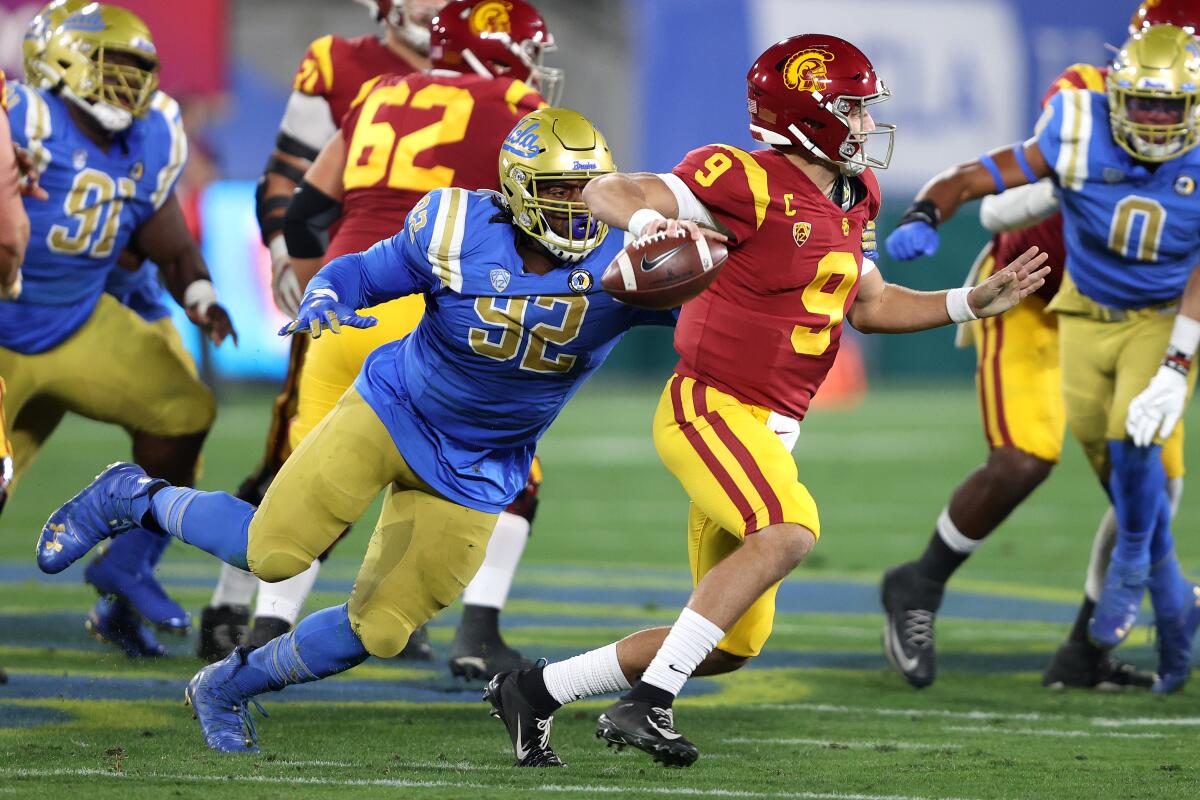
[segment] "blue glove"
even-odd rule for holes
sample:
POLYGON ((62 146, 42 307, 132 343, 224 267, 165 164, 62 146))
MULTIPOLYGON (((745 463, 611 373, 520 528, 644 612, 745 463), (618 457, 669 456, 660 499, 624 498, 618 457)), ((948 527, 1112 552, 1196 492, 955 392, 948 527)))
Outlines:
POLYGON ((329 289, 318 289, 305 294, 300 304, 296 319, 279 330, 279 336, 285 336, 303 330, 309 332, 313 339, 319 338, 323 329, 327 328, 336 334, 340 332, 341 324, 359 328, 369 328, 377 324, 378 320, 374 317, 358 315, 355 309, 338 301, 334 292, 329 289))
POLYGON ((901 261, 907 261, 926 256, 930 256, 936 253, 939 245, 939 238, 936 228, 926 221, 910 221, 901 225, 888 236, 885 242, 886 250, 891 257, 901 261))

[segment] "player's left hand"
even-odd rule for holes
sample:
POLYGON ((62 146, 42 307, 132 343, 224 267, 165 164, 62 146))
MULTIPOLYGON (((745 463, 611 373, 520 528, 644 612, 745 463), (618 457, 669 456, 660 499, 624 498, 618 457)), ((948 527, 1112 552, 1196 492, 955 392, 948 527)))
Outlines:
POLYGON ((1046 264, 1048 253, 1041 251, 1036 247, 1031 247, 1002 269, 997 271, 985 281, 973 289, 968 296, 968 301, 973 312, 980 318, 996 316, 1014 307, 1025 297, 1041 288, 1051 268, 1046 264))
POLYGON ((20 194, 38 200, 49 200, 49 195, 44 188, 40 186, 39 177, 31 153, 26 149, 14 143, 14 153, 20 179, 18 186, 20 194))
POLYGON ((1156 435, 1164 439, 1168 438, 1182 415, 1187 399, 1187 377, 1178 371, 1163 364, 1159 369, 1146 388, 1130 401, 1126 421, 1126 431, 1136 446, 1145 447, 1153 443, 1156 435))
POLYGON ((235 347, 238 343, 238 336, 229 314, 225 308, 218 303, 211 303, 202 311, 199 303, 186 309, 189 319, 212 341, 215 346, 220 346, 227 337, 231 337, 235 347))
POLYGON ((295 320, 280 329, 279 335, 284 336, 303 331, 308 332, 314 339, 319 338, 324 329, 329 329, 332 333, 339 334, 342 325, 360 328, 374 327, 378 321, 375 317, 358 315, 356 309, 340 302, 330 289, 316 289, 305 294, 295 320))
POLYGON ((863 229, 861 237, 861 247, 864 257, 874 262, 878 261, 879 257, 877 239, 876 223, 872 220, 868 220, 863 229))

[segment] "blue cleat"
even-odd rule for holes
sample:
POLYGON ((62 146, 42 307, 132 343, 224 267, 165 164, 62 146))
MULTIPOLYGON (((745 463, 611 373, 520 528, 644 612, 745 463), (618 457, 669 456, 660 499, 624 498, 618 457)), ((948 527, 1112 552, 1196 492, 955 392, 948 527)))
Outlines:
POLYGON ((256 700, 246 697, 233 685, 232 678, 245 664, 248 651, 238 646, 227 658, 207 666, 195 674, 185 691, 185 705, 190 705, 199 723, 207 746, 219 752, 258 752, 257 736, 247 703, 253 704, 264 717, 268 714, 256 700))
POLYGON ((165 481, 149 478, 139 466, 126 463, 116 463, 109 466, 86 487, 52 514, 43 528, 37 544, 36 560, 40 569, 49 575, 61 572, 88 552, 101 541, 141 525, 141 517, 149 508, 148 492, 155 485, 168 485, 165 481))
POLYGON ((120 598, 109 595, 101 598, 89 613, 85 624, 88 631, 101 641, 112 644, 120 649, 130 658, 159 658, 167 655, 167 651, 158 642, 149 626, 144 624, 127 602, 120 598))
MULTIPOLYGON (((152 566, 146 565, 131 574, 117 559, 107 557, 108 551, 102 553, 89 563, 84 573, 85 581, 103 595, 116 595, 126 600, 133 610, 148 622, 163 631, 184 636, 191 626, 190 614, 178 603, 169 596, 155 577, 152 566)), ((156 536, 162 535, 146 531, 147 535, 156 536)), ((137 535, 131 532, 127 536, 137 535)))
POLYGON ((1189 595, 1191 600, 1178 615, 1166 621, 1156 620, 1159 660, 1158 675, 1152 687, 1152 692, 1163 694, 1172 693, 1182 688, 1191 676, 1192 647, 1196 631, 1200 624, 1200 586, 1191 585, 1189 595))
POLYGON ((1114 648, 1123 642, 1135 624, 1148 581, 1148 566, 1128 565, 1113 558, 1106 573, 1100 597, 1089 623, 1088 634, 1093 644, 1106 650, 1114 648))

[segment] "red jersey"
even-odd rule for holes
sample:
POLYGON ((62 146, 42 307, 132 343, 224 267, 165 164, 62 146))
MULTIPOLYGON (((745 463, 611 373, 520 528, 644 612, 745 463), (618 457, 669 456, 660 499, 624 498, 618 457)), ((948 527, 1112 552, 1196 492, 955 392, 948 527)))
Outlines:
POLYGON ((430 190, 448 187, 499 190, 498 156, 502 142, 519 120, 528 113, 546 105, 539 94, 521 81, 504 78, 491 79, 476 75, 418 73, 407 75, 388 75, 366 85, 342 123, 347 152, 343 181, 342 217, 325 256, 327 260, 346 253, 361 251, 401 230, 409 210, 430 190))
POLYGON ((339 126, 364 82, 384 74, 408 74, 418 71, 411 63, 391 50, 375 36, 363 36, 351 39, 328 35, 313 41, 306 53, 293 79, 293 88, 301 93, 324 98, 328 103, 334 124, 339 126))
POLYGON ((732 235, 729 259, 711 287, 683 306, 675 332, 675 347, 681 359, 675 370, 743 400, 800 419, 832 365, 839 347, 844 316, 856 298, 862 262, 861 236, 864 225, 877 215, 880 204, 879 187, 871 170, 858 177, 862 198, 847 211, 834 204, 784 155, 772 149, 748 152, 726 145, 712 145, 690 152, 673 171, 732 235))

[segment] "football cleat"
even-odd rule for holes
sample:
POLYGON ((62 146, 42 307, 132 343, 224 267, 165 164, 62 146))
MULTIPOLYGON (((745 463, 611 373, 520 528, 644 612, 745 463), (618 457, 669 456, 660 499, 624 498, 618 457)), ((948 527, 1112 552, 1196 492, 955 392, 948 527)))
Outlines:
POLYGON ((219 606, 205 606, 201 612, 196 656, 210 663, 224 659, 240 644, 245 641, 248 633, 249 607, 240 605, 223 604, 219 606))
POLYGON ((1135 666, 1121 661, 1095 647, 1089 642, 1067 641, 1058 647, 1052 660, 1042 675, 1042 686, 1052 689, 1083 688, 1107 692, 1120 691, 1128 687, 1148 689, 1153 685, 1155 678, 1153 674, 1138 670, 1135 666))
POLYGON ((1151 691, 1162 694, 1172 693, 1182 688, 1190 678, 1193 643, 1197 629, 1200 625, 1200 587, 1192 585, 1190 593, 1191 602, 1176 616, 1168 620, 1156 620, 1159 661, 1157 676, 1151 691))
POLYGON ((500 638, 490 642, 480 641, 465 633, 460 625, 451 647, 448 665, 452 676, 471 680, 489 680, 500 673, 530 668, 534 666, 532 662, 522 656, 520 652, 508 646, 500 638))
POLYGON ((425 624, 413 631, 403 649, 395 658, 402 660, 415 661, 433 661, 434 653, 425 624))
POLYGON ((267 616, 255 616, 253 627, 249 634, 248 645, 250 649, 260 647, 291 630, 292 625, 283 619, 267 616))
POLYGON ((245 697, 234 687, 232 677, 245 665, 247 651, 238 646, 226 659, 206 666, 193 677, 186 688, 184 702, 192 708, 208 747, 219 752, 259 752, 256 731, 247 703, 253 704, 264 717, 269 715, 255 699, 245 697))
POLYGON ((149 507, 148 493, 152 487, 168 485, 166 481, 150 479, 140 467, 126 463, 114 463, 104 470, 83 490, 51 514, 42 530, 37 544, 36 559, 40 570, 49 574, 61 572, 88 552, 101 541, 136 527, 149 507))
POLYGON ((1094 644, 1103 649, 1110 650, 1122 643, 1134 626, 1147 585, 1148 577, 1148 567, 1125 564, 1114 558, 1110 563, 1104 579, 1101 593, 1088 625, 1088 635, 1094 644))
POLYGON ((553 751, 549 741, 554 715, 541 716, 519 688, 517 670, 495 675, 484 688, 483 699, 492 705, 491 716, 498 718, 504 723, 509 733, 518 767, 562 767, 566 766, 553 751))
POLYGON ((657 762, 669 767, 688 767, 699 758, 698 748, 675 730, 673 720, 673 709, 659 707, 644 701, 620 699, 603 712, 597 721, 596 736, 621 750, 628 744, 647 753, 657 762))
POLYGON ((116 595, 126 600, 136 613, 160 630, 181 636, 186 634, 191 626, 191 615, 178 603, 168 595, 157 579, 152 568, 142 569, 132 573, 127 572, 113 559, 107 559, 105 551, 88 564, 84 574, 85 581, 94 587, 102 595, 116 595))
POLYGON ((936 660, 934 625, 944 588, 942 584, 925 577, 918 572, 915 563, 910 562, 891 569, 885 573, 881 586, 881 598, 886 617, 883 633, 884 653, 889 663, 915 688, 923 688, 932 684, 936 677, 936 660))
POLYGON ((89 612, 85 625, 88 631, 99 640, 113 645, 121 649, 128 658, 159 658, 168 654, 155 637, 152 629, 142 621, 133 609, 124 599, 111 595, 100 597, 96 604, 89 612))

